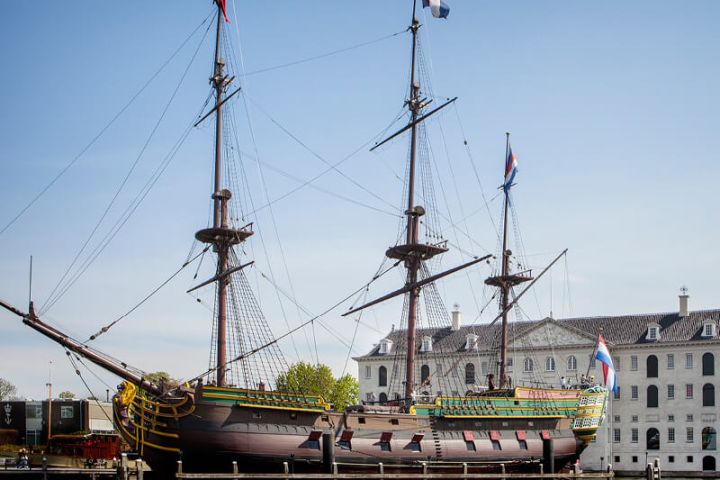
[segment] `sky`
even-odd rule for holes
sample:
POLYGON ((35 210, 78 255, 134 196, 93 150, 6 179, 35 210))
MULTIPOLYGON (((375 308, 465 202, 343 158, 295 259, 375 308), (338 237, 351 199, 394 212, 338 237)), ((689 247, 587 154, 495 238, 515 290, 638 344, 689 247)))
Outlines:
MULTIPOLYGON (((513 246, 537 272, 566 247, 569 252, 522 303, 523 319, 677 311, 680 286, 688 286, 691 310, 717 308, 718 236, 718 136, 720 35, 715 24, 720 8, 716 1, 510 1, 453 0, 447 21, 420 12, 425 92, 438 105, 447 97, 459 100, 427 123, 443 234, 452 248, 437 268, 452 267, 472 257, 497 252, 502 167, 507 131, 520 165, 512 200, 523 245, 513 246)), ((366 2, 228 2, 227 36, 237 61, 235 84, 243 88, 229 106, 237 121, 245 184, 233 193, 243 204, 242 218, 256 223, 243 253, 256 262, 249 274, 273 332, 279 335, 309 318, 277 292, 266 276, 311 314, 319 314, 368 282, 397 236, 407 148, 406 136, 372 153, 368 147, 395 128, 407 94, 410 51, 410 1, 390 0, 379 10, 366 2), (345 158, 339 166, 298 191, 296 178, 306 182, 345 158)), ((121 186, 88 248, 93 250, 204 108, 212 64, 211 2, 204 0, 172 2, 37 2, 0 3, 0 66, 0 183, 0 299, 27 308, 29 259, 33 255, 33 300, 42 307, 121 186), (71 167, 14 222, 14 217, 70 163, 71 167)), ((140 205, 78 281, 42 316, 48 323, 83 339, 133 307, 181 266, 192 249, 194 232, 208 224, 214 126, 207 122, 193 128, 140 205)), ((165 370, 178 378, 190 378, 208 368, 212 289, 189 295, 184 291, 213 274, 207 261, 190 266, 93 345, 145 371, 165 370)), ((60 348, 8 314, 0 311, 0 373, 27 398, 44 398, 49 377, 56 392, 70 390, 82 397, 91 395, 60 348)), ((363 355, 400 320, 400 299, 365 311, 353 342, 357 317, 340 317, 350 301, 282 344, 289 362, 314 358, 313 335, 320 359, 339 374, 358 370, 348 355, 363 355)), ((446 307, 459 303, 464 323, 490 321, 495 313, 481 284, 493 267, 481 264, 438 283, 446 307)), ((96 397, 119 382, 111 374, 81 371, 96 397)), ((384 276, 367 294, 371 299, 403 285, 402 272, 384 276)))

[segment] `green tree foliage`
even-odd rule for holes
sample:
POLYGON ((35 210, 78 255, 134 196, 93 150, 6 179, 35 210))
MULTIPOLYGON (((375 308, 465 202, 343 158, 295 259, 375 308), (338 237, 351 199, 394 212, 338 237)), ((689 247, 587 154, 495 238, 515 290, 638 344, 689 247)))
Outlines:
POLYGON ((280 374, 276 380, 277 389, 282 391, 303 393, 309 395, 320 395, 338 411, 343 410, 348 406, 358 403, 359 387, 358 381, 352 376, 348 374, 336 379, 327 365, 315 365, 304 362, 299 362, 291 365, 287 373, 280 374))
POLYGON ((61 399, 72 399, 76 396, 75 395, 73 392, 69 391, 63 391, 57 396, 61 399))
POLYGON ((17 389, 11 382, 3 378, 0 378, 0 400, 4 400, 8 399, 13 396, 17 393, 17 389))
POLYGON ((175 379, 168 373, 164 371, 159 371, 155 372, 149 373, 144 376, 144 379, 152 383, 157 386, 163 385, 167 388, 174 388, 179 384, 179 380, 175 379))

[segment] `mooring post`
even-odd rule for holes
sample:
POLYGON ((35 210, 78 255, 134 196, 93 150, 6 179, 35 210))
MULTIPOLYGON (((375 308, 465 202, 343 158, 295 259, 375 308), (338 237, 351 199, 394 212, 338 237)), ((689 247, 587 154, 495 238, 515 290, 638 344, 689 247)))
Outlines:
POLYGON ((540 476, 544 476, 544 467, 543 463, 540 463, 539 467, 540 469, 540 476))
MULTIPOLYGON (((237 461, 232 461, 232 468, 233 474, 237 475, 239 471, 237 461)), ((235 477, 236 479, 239 477, 235 477)))
MULTIPOLYGON (((289 473, 289 466, 288 462, 283 462, 283 473, 286 475, 290 474, 289 473)), ((286 480, 287 480, 288 477, 284 477, 285 479, 286 480)))
POLYGON ((337 462, 333 462, 332 465, 332 472, 333 476, 337 476, 338 474, 338 464, 337 462))
POLYGON ((660 459, 656 458, 654 461, 654 465, 655 475, 656 480, 661 480, 662 478, 660 463, 660 459))
POLYGON ((467 463, 463 463, 463 475, 467 475, 468 473, 468 467, 467 463))
POLYGON ((384 466, 382 462, 380 462, 379 464, 378 462, 379 473, 382 477, 383 479, 384 477, 384 466))
POLYGON ((552 438, 543 438, 543 458, 544 468, 546 472, 551 473, 555 473, 554 456, 554 442, 552 438))
POLYGON ((143 460, 139 457, 136 461, 136 476, 137 480, 143 480, 144 478, 143 464, 143 460))
POLYGON ((506 471, 505 464, 501 464, 501 479, 504 480, 506 479, 506 471))
POLYGON ((332 465, 335 461, 334 444, 334 435, 330 433, 323 433, 322 436, 323 469, 323 473, 332 473, 332 465))
POLYGON ((43 479, 43 480, 47 480, 48 476, 47 475, 47 466, 48 462, 46 457, 43 457, 42 461, 43 479))
POLYGON ((576 478, 582 473, 579 463, 575 463, 573 466, 573 473, 576 478))
POLYGON ((120 479, 123 480, 128 480, 128 460, 126 452, 121 454, 120 471, 120 479))

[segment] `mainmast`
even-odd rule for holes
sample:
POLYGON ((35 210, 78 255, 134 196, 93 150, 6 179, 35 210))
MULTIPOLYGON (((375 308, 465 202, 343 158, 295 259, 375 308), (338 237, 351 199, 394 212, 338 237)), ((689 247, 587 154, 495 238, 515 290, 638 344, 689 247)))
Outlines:
POLYGON ((501 265, 501 275, 486 279, 485 284, 496 286, 500 289, 501 329, 501 340, 499 370, 499 387, 504 388, 510 385, 506 374, 507 362, 508 330, 508 310, 510 292, 513 286, 533 279, 524 272, 512 275, 510 271, 510 258, 512 253, 508 246, 508 227, 509 195, 512 179, 512 173, 514 158, 511 152, 509 139, 510 133, 506 131, 506 147, 504 167, 504 182, 503 186, 504 194, 503 239, 501 265))
POLYGON ((416 16, 416 1, 413 1, 413 9, 412 22, 409 28, 412 34, 411 78, 409 97, 406 103, 411 115, 411 138, 409 167, 407 208, 405 212, 407 220, 406 244, 392 247, 385 254, 390 258, 403 260, 407 271, 406 286, 411 287, 408 292, 408 316, 405 397, 407 399, 411 398, 414 390, 417 311, 420 286, 417 286, 418 280, 418 273, 423 261, 447 250, 442 247, 419 243, 419 229, 420 217, 425 214, 424 207, 415 204, 415 177, 417 150, 417 127, 420 113, 427 103, 420 95, 420 84, 416 77, 417 37, 420 24, 416 16))
POLYGON ((231 197, 231 192, 227 189, 222 188, 222 159, 223 98, 226 87, 233 81, 227 77, 224 72, 225 63, 221 56, 221 44, 223 19, 225 15, 224 8, 224 0, 215 0, 218 8, 214 65, 214 72, 210 80, 215 90, 215 104, 214 111, 216 116, 214 176, 214 190, 212 194, 213 204, 213 227, 201 230, 196 233, 196 238, 202 242, 212 244, 217 255, 217 264, 216 277, 217 284, 216 319, 217 323, 216 360, 216 385, 225 387, 226 379, 227 350, 226 345, 227 319, 227 288, 230 281, 230 271, 228 267, 228 261, 232 246, 243 241, 253 233, 250 229, 233 229, 229 223, 229 214, 228 203, 231 197))

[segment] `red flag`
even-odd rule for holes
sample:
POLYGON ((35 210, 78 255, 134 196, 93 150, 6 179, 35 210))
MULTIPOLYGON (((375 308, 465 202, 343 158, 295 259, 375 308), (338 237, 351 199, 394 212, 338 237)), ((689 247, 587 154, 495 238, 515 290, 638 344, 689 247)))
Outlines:
POLYGON ((226 0, 216 0, 216 1, 220 8, 224 17, 224 18, 227 23, 230 23, 226 13, 226 0))

